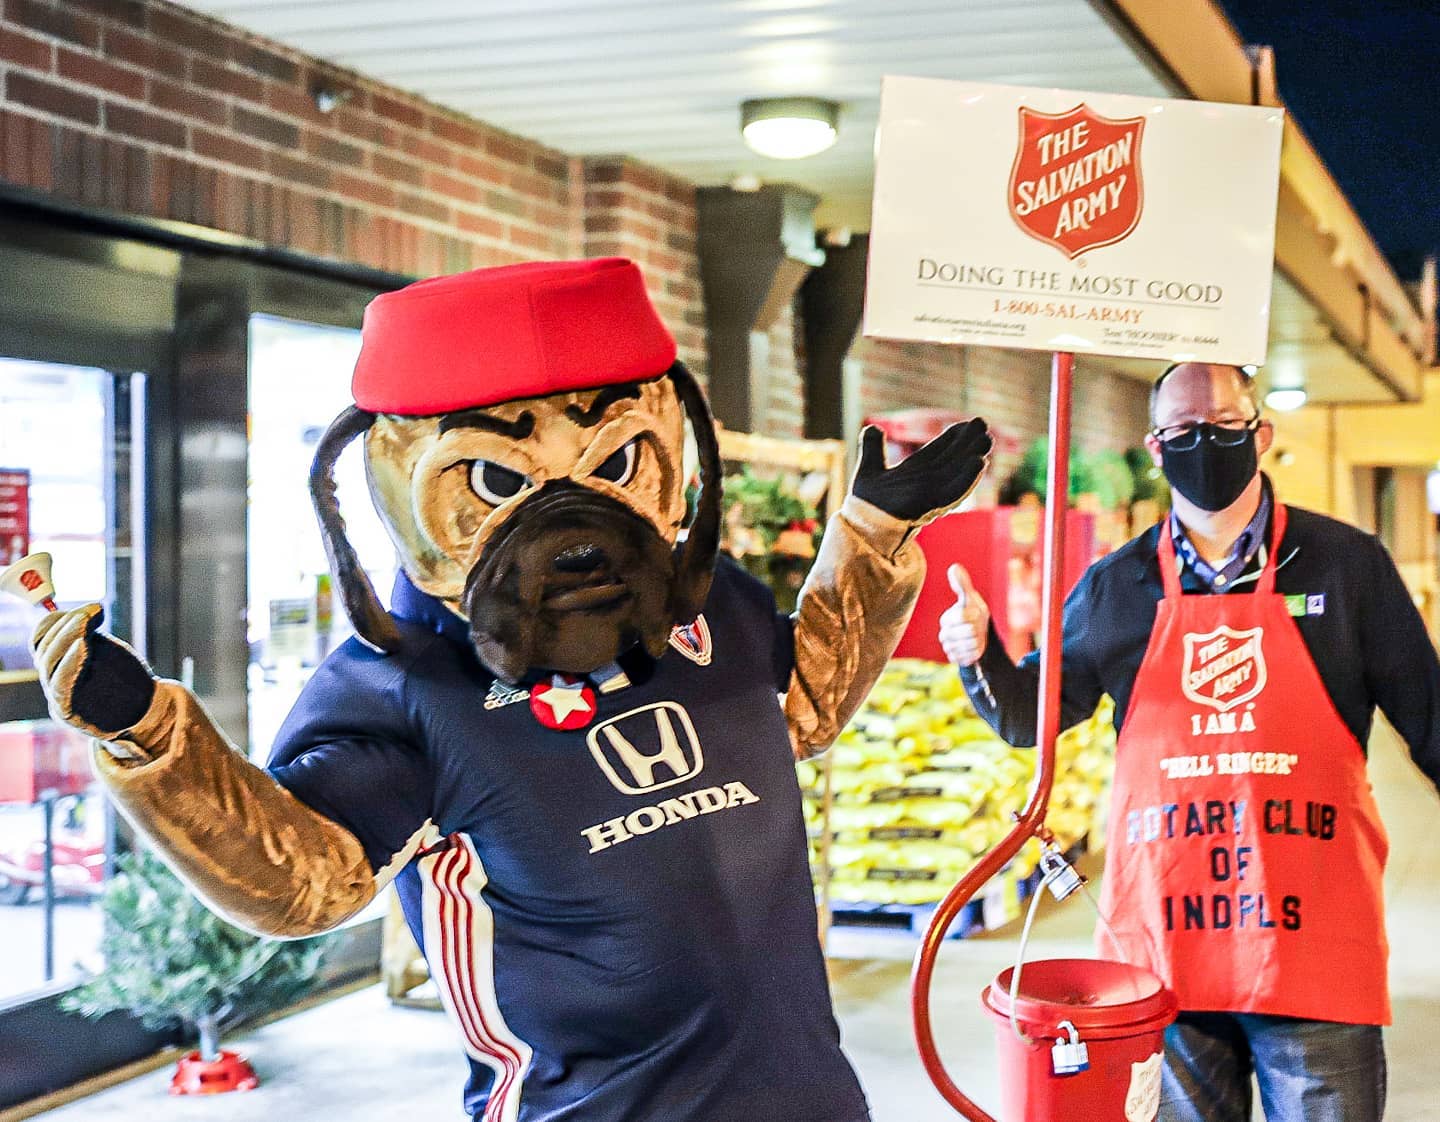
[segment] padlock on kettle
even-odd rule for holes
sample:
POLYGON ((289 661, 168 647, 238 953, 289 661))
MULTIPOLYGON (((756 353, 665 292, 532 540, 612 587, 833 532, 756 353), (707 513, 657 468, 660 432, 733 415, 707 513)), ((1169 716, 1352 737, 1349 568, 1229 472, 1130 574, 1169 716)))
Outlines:
POLYGON ((1070 1020, 1060 1021, 1057 1027, 1065 1031, 1069 1039, 1058 1040, 1052 1049, 1052 1062, 1054 1074, 1058 1076, 1074 1075, 1089 1069, 1088 1047, 1079 1037, 1076 1027, 1070 1020))

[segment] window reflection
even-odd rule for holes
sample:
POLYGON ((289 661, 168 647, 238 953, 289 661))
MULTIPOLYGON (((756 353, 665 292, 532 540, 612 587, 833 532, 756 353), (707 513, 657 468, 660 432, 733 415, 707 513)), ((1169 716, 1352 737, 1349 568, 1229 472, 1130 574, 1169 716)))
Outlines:
MULTIPOLYGON (((252 758, 266 760, 276 732, 306 681, 325 654, 353 633, 330 581, 328 564, 306 483, 317 444, 331 421, 351 403, 350 380, 360 344, 359 331, 256 315, 250 320, 248 537, 249 739, 252 758)), ((387 605, 397 566, 393 547, 371 504, 365 480, 361 441, 344 450, 334 474, 349 537, 383 602, 387 605)))

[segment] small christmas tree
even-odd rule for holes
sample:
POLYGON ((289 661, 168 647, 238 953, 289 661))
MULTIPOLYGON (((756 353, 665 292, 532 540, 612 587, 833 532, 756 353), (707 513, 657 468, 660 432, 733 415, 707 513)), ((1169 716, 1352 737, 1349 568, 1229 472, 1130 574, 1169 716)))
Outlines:
POLYGON ((102 946, 106 970, 64 998, 64 1008, 93 1017, 126 1010, 152 1030, 180 1024, 199 1037, 201 1062, 218 1060, 220 1032, 248 1018, 292 1002, 311 988, 327 937, 295 942, 258 937, 228 924, 210 912, 156 856, 144 849, 119 858, 119 873, 109 882, 100 904, 106 920, 102 946))

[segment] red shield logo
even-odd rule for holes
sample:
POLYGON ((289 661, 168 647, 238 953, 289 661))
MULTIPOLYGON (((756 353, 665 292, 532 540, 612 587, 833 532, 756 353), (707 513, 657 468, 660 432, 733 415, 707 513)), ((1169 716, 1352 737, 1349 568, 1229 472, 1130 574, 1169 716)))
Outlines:
POLYGON ((1263 651, 1263 628, 1240 630, 1222 626, 1207 634, 1188 633, 1183 636, 1184 656, 1182 671, 1182 692, 1189 700, 1225 712, 1256 697, 1266 685, 1267 672, 1263 651))
POLYGON ((1116 244, 1136 228, 1143 208, 1140 150, 1146 118, 1112 119, 1100 116, 1083 103, 1062 114, 1047 114, 1022 106, 1019 111, 1020 138, 1009 181, 1009 210, 1023 232, 1062 251, 1071 260, 1094 248, 1116 244))

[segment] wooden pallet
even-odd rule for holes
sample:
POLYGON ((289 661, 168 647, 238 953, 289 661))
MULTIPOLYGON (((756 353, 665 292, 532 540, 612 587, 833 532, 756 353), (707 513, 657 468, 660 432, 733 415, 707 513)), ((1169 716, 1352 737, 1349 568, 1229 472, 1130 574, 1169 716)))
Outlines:
MULTIPOLYGON (((1014 882, 1014 893, 1011 899, 1004 899, 1003 889, 970 900, 954 919, 946 935, 946 939, 959 939, 1005 928, 1018 920, 1041 882, 1041 872, 1037 868, 1027 877, 1014 882)), ((914 905, 865 903, 836 901, 832 905, 832 924, 839 926, 885 928, 910 933, 919 938, 927 930, 939 903, 914 905)), ((1086 843, 1082 839, 1064 855, 1072 865, 1087 851, 1086 843)))
MULTIPOLYGON (((919 937, 927 930, 938 905, 933 903, 920 905, 876 904, 837 901, 832 906, 832 926, 837 927, 851 927, 893 930, 919 937)), ((947 939, 965 938, 984 930, 981 902, 972 900, 961 910, 946 935, 947 939)))

